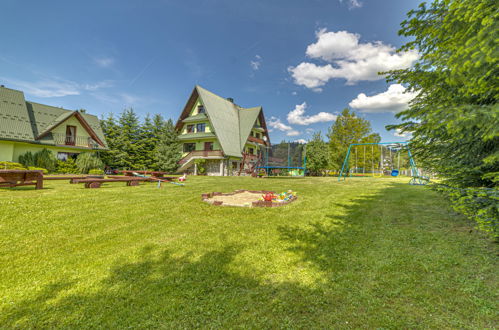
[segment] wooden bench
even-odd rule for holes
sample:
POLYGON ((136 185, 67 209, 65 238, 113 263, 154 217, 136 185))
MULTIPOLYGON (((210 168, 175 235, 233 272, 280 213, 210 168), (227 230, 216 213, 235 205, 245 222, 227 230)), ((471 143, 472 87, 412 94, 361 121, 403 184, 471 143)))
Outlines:
POLYGON ((43 189, 43 172, 39 170, 0 170, 0 187, 10 187, 10 188, 18 186, 33 185, 35 186, 35 189, 43 189))
POLYGON ((71 181, 71 183, 77 184, 78 183, 83 183, 85 184, 85 188, 98 188, 100 187, 102 183, 113 182, 126 182, 126 186, 138 186, 140 182, 151 181, 147 178, 131 177, 124 177, 122 178, 111 178, 107 179, 97 178, 73 179, 71 181))
POLYGON ((119 170, 121 171, 116 171, 116 173, 121 173, 125 175, 126 176, 134 176, 135 174, 150 175, 151 175, 158 178, 162 177, 166 174, 168 174, 167 172, 155 171, 137 171, 123 170, 119 170))
POLYGON ((45 177, 44 175, 43 180, 64 180, 81 179, 85 179, 88 177, 86 176, 61 176, 45 177))

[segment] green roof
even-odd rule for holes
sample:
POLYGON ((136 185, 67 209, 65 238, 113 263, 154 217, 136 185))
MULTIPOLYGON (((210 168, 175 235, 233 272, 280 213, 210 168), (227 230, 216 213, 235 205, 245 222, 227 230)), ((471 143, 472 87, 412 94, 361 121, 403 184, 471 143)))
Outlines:
MULTIPOLYGON (((54 145, 55 143, 50 130, 71 116, 75 115, 75 111, 65 109, 41 104, 25 100, 23 92, 3 87, 0 87, 0 140, 7 140, 41 144, 54 145), (37 138, 44 134, 43 138, 37 138)), ((99 120, 96 116, 82 113, 78 113, 95 134, 103 143, 105 147, 99 146, 99 148, 103 149, 107 148, 104 135, 101 128, 99 120)))
MULTIPOLYGON (((200 86, 196 86, 179 119, 176 129, 180 129, 180 124, 198 116, 187 117, 189 111, 195 101, 195 98, 199 97, 206 110, 207 116, 225 155, 237 157, 242 157, 242 151, 252 129, 259 115, 263 112, 262 107, 247 108, 243 108, 226 99, 215 94, 205 89, 200 86)), ((183 134, 178 137, 182 139, 187 135, 194 139, 201 135, 192 134, 183 134)))

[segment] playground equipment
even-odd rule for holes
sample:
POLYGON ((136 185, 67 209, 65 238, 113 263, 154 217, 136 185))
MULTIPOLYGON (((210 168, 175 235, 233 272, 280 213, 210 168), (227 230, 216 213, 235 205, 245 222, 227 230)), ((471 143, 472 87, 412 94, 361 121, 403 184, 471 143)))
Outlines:
POLYGON ((346 176, 364 176, 381 177, 386 174, 395 177, 399 176, 401 172, 401 155, 407 153, 406 165, 410 170, 411 179, 409 184, 418 185, 424 185, 429 182, 429 178, 421 175, 417 167, 407 142, 382 142, 377 143, 358 143, 350 144, 337 181, 346 180, 346 176), (362 157, 359 156, 359 148, 362 148, 362 157))
POLYGON ((267 176, 304 176, 306 172, 306 145, 295 142, 282 142, 282 143, 263 148, 261 155, 261 164, 255 167, 259 174, 264 174, 267 176))

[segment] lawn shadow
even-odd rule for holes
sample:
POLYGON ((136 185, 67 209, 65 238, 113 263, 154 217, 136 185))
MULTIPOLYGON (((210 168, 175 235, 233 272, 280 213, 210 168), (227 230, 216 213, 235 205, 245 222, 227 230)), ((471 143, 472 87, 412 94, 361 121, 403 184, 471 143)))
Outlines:
POLYGON ((7 328, 19 327, 66 328, 82 327, 117 328, 132 327, 151 328, 192 328, 196 327, 221 328, 242 327, 273 328, 285 325, 304 327, 312 320, 326 313, 332 313, 334 304, 327 306, 325 298, 319 290, 310 289, 294 283, 282 283, 276 284, 262 283, 253 278, 242 276, 229 270, 234 259, 242 250, 242 246, 228 246, 220 250, 209 252, 196 259, 189 255, 177 257, 167 250, 160 251, 157 247, 146 246, 138 261, 119 263, 112 267, 109 276, 100 282, 98 289, 86 292, 76 291, 66 282, 55 283, 47 286, 35 297, 4 308, 0 317, 0 326, 7 328))

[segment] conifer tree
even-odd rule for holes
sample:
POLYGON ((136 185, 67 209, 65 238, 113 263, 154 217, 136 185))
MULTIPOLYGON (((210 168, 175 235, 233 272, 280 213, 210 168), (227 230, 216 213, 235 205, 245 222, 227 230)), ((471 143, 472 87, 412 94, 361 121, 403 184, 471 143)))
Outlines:
POLYGON ((170 172, 174 172, 178 167, 178 162, 181 157, 181 145, 178 139, 177 133, 174 125, 171 119, 167 120, 169 121, 164 122, 164 126, 161 133, 155 152, 156 156, 156 168, 162 171, 170 172))

